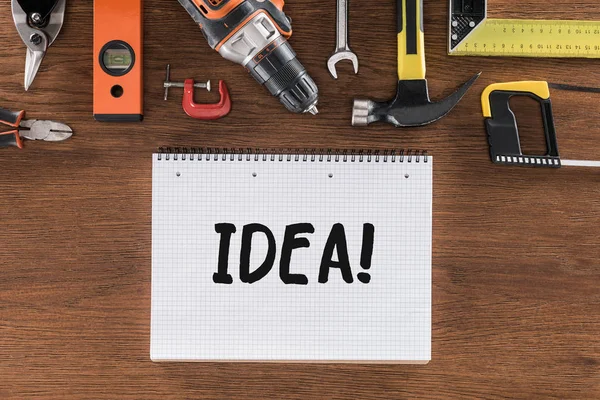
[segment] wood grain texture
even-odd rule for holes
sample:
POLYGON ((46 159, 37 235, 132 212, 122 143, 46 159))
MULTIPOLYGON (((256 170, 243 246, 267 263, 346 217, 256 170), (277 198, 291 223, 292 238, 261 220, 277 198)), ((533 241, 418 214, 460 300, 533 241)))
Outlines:
MULTIPOLYGON (((425 129, 396 130, 383 124, 359 130, 349 126, 353 97, 392 98, 396 85, 395 2, 353 3, 351 9, 351 47, 360 57, 361 74, 352 76, 350 65, 339 65, 340 81, 330 79, 325 63, 334 47, 335 1, 290 0, 286 10, 294 21, 293 46, 321 88, 320 116, 316 117, 290 115, 239 68, 209 49, 197 27, 175 0, 145 0, 145 123, 133 125, 95 123, 92 119, 92 1, 69 1, 65 29, 49 52, 30 93, 22 90, 25 50, 13 26, 9 1, 1 1, 0 106, 27 110, 30 118, 53 119, 70 123, 77 135, 61 144, 27 142, 25 150, 1 150, 0 167, 0 398, 145 399, 262 399, 523 398, 600 399, 600 172, 589 169, 566 168, 558 171, 495 167, 489 161, 478 95, 489 83, 527 79, 600 86, 599 60, 574 60, 454 58, 446 56, 447 2, 424 0, 428 75, 433 99, 447 95, 479 70, 485 73, 472 91, 448 118, 425 129), (154 364, 149 361, 151 226, 151 153, 159 146, 377 149, 400 148, 428 149, 435 157, 433 307, 433 361, 427 366, 354 365, 154 364), (180 104, 181 91, 173 90, 170 102, 161 101, 165 64, 172 63, 173 78, 226 79, 231 90, 235 108, 228 118, 210 124, 184 117, 180 104)), ((600 159, 599 96, 554 91, 553 96, 561 149, 566 158, 600 159)), ((600 19, 598 1, 494 0, 490 2, 494 17, 600 19)), ((197 100, 212 101, 217 97, 203 92, 197 100)))

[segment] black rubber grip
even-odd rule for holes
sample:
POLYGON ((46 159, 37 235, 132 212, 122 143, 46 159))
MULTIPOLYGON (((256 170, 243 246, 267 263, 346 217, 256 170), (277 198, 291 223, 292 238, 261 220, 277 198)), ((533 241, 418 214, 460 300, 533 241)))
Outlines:
POLYGON ((499 90, 491 93, 489 99, 493 118, 486 118, 486 124, 491 158, 494 163, 506 164, 506 158, 510 157, 510 164, 537 166, 556 168, 560 168, 560 158, 551 101, 550 99, 543 99, 532 93, 499 90), (545 154, 535 155, 527 155, 523 153, 516 117, 510 107, 510 99, 516 96, 525 96, 533 99, 540 103, 544 128, 544 133, 547 149, 545 154), (520 160, 525 159, 543 159, 550 160, 553 162, 539 164, 530 162, 526 163, 520 160))
POLYGON ((279 37, 270 45, 265 48, 250 61, 246 66, 247 69, 260 84, 264 84, 274 76, 291 61, 296 59, 296 55, 291 46, 284 37, 279 37))
POLYGON ((12 131, 10 132, 4 132, 0 133, 0 148, 15 147, 22 148, 22 143, 19 136, 17 131, 12 131))
POLYGON ((289 85, 287 89, 281 92, 278 96, 281 103, 291 112, 298 113, 307 112, 311 106, 314 106, 318 100, 318 89, 314 81, 305 70, 302 74, 298 76, 294 82, 289 85))
POLYGON ((22 116, 23 112, 22 111, 18 112, 13 112, 9 110, 2 108, 0 108, 0 123, 1 123, 12 126, 13 127, 17 127, 20 123, 22 116))
POLYGON ((278 96, 283 90, 287 89, 291 82, 297 79, 297 77, 306 72, 304 67, 297 58, 295 58, 292 60, 283 67, 265 83, 265 86, 273 95, 278 96))

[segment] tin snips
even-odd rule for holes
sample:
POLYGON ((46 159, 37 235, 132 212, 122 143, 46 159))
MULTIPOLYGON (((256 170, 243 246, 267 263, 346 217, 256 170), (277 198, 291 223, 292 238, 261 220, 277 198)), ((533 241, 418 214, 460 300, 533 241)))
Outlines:
POLYGON ((25 90, 28 90, 35 78, 48 48, 52 45, 61 30, 64 20, 66 0, 12 0, 12 14, 18 33, 27 47, 26 63, 24 81, 25 90))

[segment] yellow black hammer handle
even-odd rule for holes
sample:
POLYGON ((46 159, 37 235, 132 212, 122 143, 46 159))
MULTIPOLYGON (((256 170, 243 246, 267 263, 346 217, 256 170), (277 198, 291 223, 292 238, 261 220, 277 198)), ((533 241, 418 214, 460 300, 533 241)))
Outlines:
POLYGON ((426 71, 423 23, 423 0, 397 0, 398 26, 398 70, 399 80, 418 80, 425 79, 426 71))

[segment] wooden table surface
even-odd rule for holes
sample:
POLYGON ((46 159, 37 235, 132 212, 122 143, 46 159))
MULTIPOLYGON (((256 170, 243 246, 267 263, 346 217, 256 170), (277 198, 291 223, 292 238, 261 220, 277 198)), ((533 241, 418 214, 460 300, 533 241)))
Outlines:
MULTIPOLYGON (((490 164, 479 100, 480 93, 489 83, 519 80, 536 80, 600 86, 599 60, 574 60, 454 58, 446 55, 447 2, 424 0, 428 74, 432 99, 445 97, 480 69, 485 74, 450 116, 428 128, 399 130, 382 124, 362 129, 349 126, 353 97, 392 98, 396 85, 395 2, 353 4, 351 12, 351 46, 360 58, 361 74, 354 76, 349 65, 340 65, 340 80, 332 81, 325 66, 335 41, 335 1, 289 0, 286 11, 294 20, 293 46, 321 89, 319 117, 293 115, 288 113, 241 69, 210 50, 194 23, 176 0, 145 0, 145 121, 140 124, 101 124, 92 120, 92 1, 70 1, 63 31, 51 48, 29 93, 22 90, 25 49, 14 28, 8 0, 0 3, 0 106, 27 110, 29 118, 64 120, 77 134, 65 143, 27 142, 25 150, 3 149, 0 165, 0 398, 188 399, 250 399, 543 398, 599 399, 600 391, 600 170, 572 168, 553 170, 500 167, 490 164), (260 364, 155 364, 149 360, 151 251, 151 154, 158 146, 232 148, 427 149, 435 158, 433 286, 433 359, 428 366, 260 364), (231 90, 235 108, 226 119, 209 123, 186 118, 180 106, 181 91, 173 90, 169 102, 162 101, 165 64, 172 63, 173 78, 225 79, 231 90)), ((553 96, 560 147, 565 158, 600 159, 599 95, 554 91, 553 96)), ((594 0, 566 2, 555 0, 490 0, 493 16, 600 19, 600 5, 594 0)), ((529 148, 539 148, 540 139, 532 133, 538 122, 533 105, 521 101, 520 118, 529 148)), ((199 93, 198 101, 215 101, 218 95, 199 93)))

